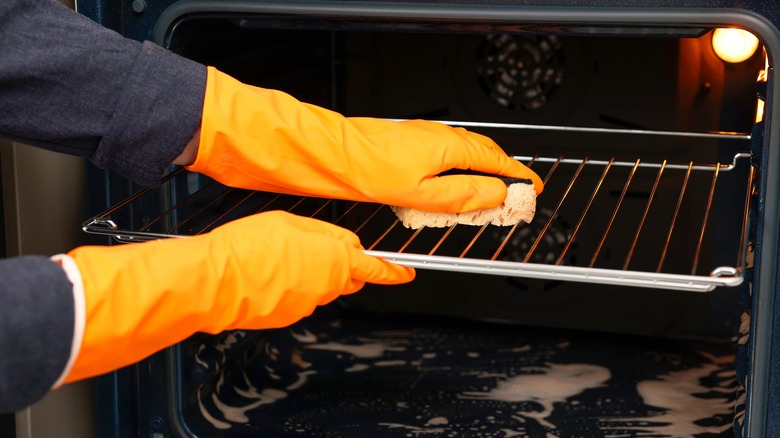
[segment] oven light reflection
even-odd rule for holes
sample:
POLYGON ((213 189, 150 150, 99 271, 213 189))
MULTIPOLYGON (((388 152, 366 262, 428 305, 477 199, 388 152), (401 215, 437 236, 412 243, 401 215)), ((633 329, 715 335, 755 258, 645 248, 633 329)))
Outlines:
MULTIPOLYGON (((756 124, 763 121, 764 111, 764 100, 758 97, 757 101, 755 121, 756 124)), ((764 50, 764 58, 765 64, 764 69, 759 72, 758 78, 758 82, 767 82, 767 77, 769 69, 768 56, 764 50)))

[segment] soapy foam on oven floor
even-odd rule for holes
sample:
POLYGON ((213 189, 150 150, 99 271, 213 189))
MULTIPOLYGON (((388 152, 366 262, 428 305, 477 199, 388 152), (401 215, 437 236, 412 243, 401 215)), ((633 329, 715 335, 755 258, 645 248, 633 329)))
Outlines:
POLYGON ((555 425, 546 420, 553 411, 555 403, 560 403, 589 389, 602 386, 611 376, 610 370, 600 366, 587 364, 551 364, 545 367, 520 370, 530 373, 499 380, 496 387, 486 392, 466 392, 460 396, 467 399, 492 400, 506 402, 532 402, 540 404, 544 410, 540 412, 517 412, 522 416, 532 418, 549 428, 556 429, 555 425))
MULTIPOLYGON (((564 363, 552 359, 572 356, 566 351, 582 347, 575 341, 554 338, 511 345, 482 345, 479 337, 472 343, 459 335, 449 340, 424 330, 353 331, 360 336, 340 338, 339 324, 329 324, 324 332, 310 327, 289 331, 290 345, 273 342, 263 347, 262 361, 247 364, 255 370, 225 384, 223 372, 224 357, 216 361, 219 374, 215 393, 197 393, 201 418, 216 429, 243 427, 256 428, 264 422, 262 412, 274 412, 275 407, 315 395, 315 400, 330 400, 285 417, 273 417, 288 433, 321 436, 350 436, 342 432, 364 430, 371 436, 443 436, 464 437, 571 436, 572 418, 590 418, 590 432, 581 436, 692 436, 697 433, 726 431, 730 426, 729 420, 703 427, 700 420, 716 416, 727 418, 733 405, 733 357, 706 356, 699 366, 685 365, 696 362, 675 353, 650 354, 635 363, 654 362, 673 371, 662 373, 645 372, 646 378, 620 383, 619 369, 588 362, 564 363), (617 378, 618 385, 633 385, 634 397, 644 402, 643 407, 622 408, 625 399, 610 399, 617 378), (439 375, 451 380, 457 387, 441 386, 438 396, 428 391, 439 375), (329 413, 349 416, 349 428, 337 422, 328 426, 329 413), (363 393, 360 386, 348 386, 357 378, 369 385, 363 393), (333 389, 323 391, 317 387, 336 378, 333 389), (391 385, 389 392, 382 382, 391 385)), ((237 340, 227 337, 217 350, 223 353, 235 344, 237 340)), ((196 357, 195 364, 205 363, 204 359, 196 357)))
POLYGON ((710 356, 712 362, 699 367, 669 373, 652 380, 645 380, 637 383, 637 391, 647 405, 660 409, 657 415, 638 418, 613 419, 609 422, 617 426, 603 426, 604 430, 615 429, 632 432, 632 436, 641 437, 691 437, 724 432, 731 428, 731 424, 716 426, 704 426, 696 423, 716 415, 727 416, 734 410, 734 400, 716 396, 722 394, 730 395, 735 393, 736 377, 734 371, 724 367, 734 359, 730 356, 718 358, 710 356), (720 381, 716 386, 705 386, 701 383, 703 379, 716 379, 720 381))

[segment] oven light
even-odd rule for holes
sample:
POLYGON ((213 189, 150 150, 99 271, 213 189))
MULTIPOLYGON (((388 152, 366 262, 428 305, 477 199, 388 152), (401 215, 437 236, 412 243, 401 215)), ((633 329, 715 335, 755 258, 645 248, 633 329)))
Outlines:
POLYGON ((757 38, 751 33, 745 30, 732 28, 717 28, 712 35, 712 45, 714 50, 718 57, 727 62, 734 63, 742 62, 750 58, 756 51, 759 43, 757 38))

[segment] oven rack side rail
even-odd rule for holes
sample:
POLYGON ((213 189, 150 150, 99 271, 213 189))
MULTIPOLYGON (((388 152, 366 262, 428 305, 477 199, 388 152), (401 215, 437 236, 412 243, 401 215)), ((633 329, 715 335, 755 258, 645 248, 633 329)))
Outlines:
POLYGON ((750 201, 755 175, 750 153, 737 153, 731 163, 696 163, 678 164, 659 162, 600 160, 582 158, 514 156, 542 175, 546 184, 553 179, 564 182, 562 192, 552 197, 542 195, 537 201, 538 222, 534 232, 529 234, 530 224, 520 224, 510 227, 454 225, 448 228, 408 230, 402 226, 389 207, 384 205, 256 192, 226 187, 211 180, 190 194, 171 196, 171 184, 189 174, 183 168, 169 174, 158 189, 144 189, 85 222, 82 228, 86 233, 109 236, 119 242, 126 243, 198 235, 242 215, 274 210, 283 210, 320 219, 339 202, 344 204, 343 209, 325 219, 359 234, 367 253, 406 266, 421 269, 557 281, 564 281, 697 292, 709 292, 720 286, 733 287, 742 283, 746 257, 750 201), (719 180, 741 167, 747 176, 739 210, 739 223, 727 231, 739 240, 732 254, 733 263, 723 266, 702 266, 704 247, 712 234, 713 206, 718 197, 719 180), (631 225, 636 233, 625 237, 633 243, 619 267, 603 267, 605 241, 616 236, 614 230, 630 208, 623 206, 637 182, 639 172, 649 173, 646 179, 654 182, 641 214, 631 225), (575 209, 576 223, 560 235, 555 257, 541 261, 535 258, 545 242, 551 240, 556 219, 575 196, 571 193, 584 183, 588 184, 578 202, 588 201, 575 209), (598 224, 602 229, 593 250, 585 259, 585 266, 573 265, 569 258, 588 225, 588 221, 596 210, 606 211, 608 220, 598 224), (127 219, 134 208, 155 190, 164 192, 165 207, 153 217, 146 216, 140 225, 128 226, 127 219), (667 267, 676 241, 688 238, 690 248, 695 247, 688 273, 670 272, 667 267), (702 228, 695 233, 680 228, 686 202, 699 202, 696 207, 686 209, 696 211, 702 228), (661 254, 642 254, 640 240, 649 237, 664 242, 661 254), (694 199, 687 185, 696 177, 705 179, 709 187, 701 191, 706 199, 694 199), (460 248, 447 255, 439 249, 452 243, 455 228, 468 234, 460 248), (492 234, 505 233, 484 255, 476 250, 492 234), (518 246, 518 238, 526 254, 520 257, 502 259, 505 250, 518 246), (656 216, 664 216, 664 229, 651 231, 649 224, 656 216), (602 189, 610 179, 619 179, 612 187, 623 187, 607 196, 602 189), (664 189, 673 199, 662 209, 657 200, 664 189), (637 261, 653 258, 652 266, 635 267, 637 261), (200 197, 200 206, 184 213, 184 208, 200 197), (662 179, 675 172, 673 187, 662 179), (347 218, 361 208, 364 212, 351 222, 347 218), (588 169, 594 177, 586 183, 583 169, 588 169), (540 216, 540 207, 548 206, 547 216, 540 216), (435 242, 421 249, 420 240, 435 242), (306 210, 307 202, 315 204, 306 210), (372 227, 373 234, 365 232, 372 227))
POLYGON ((418 269, 428 269, 444 271, 536 279, 566 281, 610 285, 640 287, 695 292, 709 292, 719 286, 734 287, 742 284, 743 278, 738 270, 731 267, 716 268, 710 276, 700 276, 616 270, 597 268, 569 266, 553 266, 541 264, 470 259, 451 257, 420 255, 367 250, 367 254, 382 258, 395 263, 418 269))

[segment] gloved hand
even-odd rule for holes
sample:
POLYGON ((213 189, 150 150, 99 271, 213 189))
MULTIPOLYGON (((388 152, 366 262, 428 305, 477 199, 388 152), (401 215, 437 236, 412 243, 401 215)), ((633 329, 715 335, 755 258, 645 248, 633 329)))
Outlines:
POLYGON ((527 167, 506 155, 492 140, 479 134, 433 122, 419 121, 395 122, 369 118, 348 118, 323 108, 303 103, 282 92, 245 85, 213 68, 209 68, 197 158, 188 169, 208 175, 226 185, 256 190, 383 203, 432 211, 460 212, 497 206, 506 198, 507 186, 497 178, 458 175, 436 176, 450 169, 466 169, 509 177, 532 179, 538 194, 544 188, 541 179, 527 167))
POLYGON ((76 360, 65 381, 69 382, 104 373, 138 361, 197 332, 217 333, 227 329, 262 329, 286 326, 310 314, 316 306, 326 304, 341 295, 358 291, 365 283, 396 284, 411 281, 414 277, 414 270, 363 254, 357 235, 331 224, 282 212, 268 212, 236 220, 201 236, 110 247, 89 246, 78 248, 69 253, 80 271, 86 303, 86 328, 76 360))

